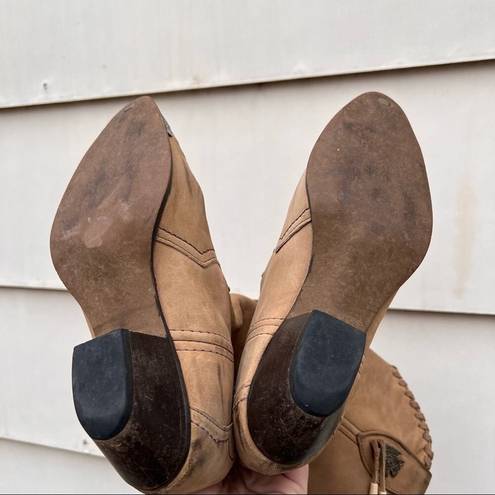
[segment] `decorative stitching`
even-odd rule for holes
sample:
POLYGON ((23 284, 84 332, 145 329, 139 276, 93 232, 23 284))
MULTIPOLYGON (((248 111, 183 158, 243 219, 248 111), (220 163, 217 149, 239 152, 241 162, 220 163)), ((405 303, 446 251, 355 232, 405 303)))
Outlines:
POLYGON ((250 341, 257 337, 263 335, 267 335, 272 336, 275 334, 273 333, 265 332, 261 332, 259 333, 254 334, 256 335, 252 335, 247 339, 246 340, 246 344, 250 341))
POLYGON ((229 441, 229 438, 225 439, 218 439, 215 437, 204 427, 195 422, 196 421, 191 420, 191 423, 205 432, 215 443, 219 444, 224 443, 229 441))
POLYGON ((247 383, 241 387, 236 391, 235 395, 239 395, 240 392, 246 388, 250 387, 251 386, 251 382, 250 382, 248 383, 247 383))
POLYGON ((307 207, 294 219, 286 229, 283 234, 282 233, 278 240, 282 240, 285 235, 290 229, 294 224, 298 220, 303 216, 305 212, 311 210, 309 209, 311 208, 307 207))
POLYGON ((302 217, 298 222, 293 225, 287 233, 286 233, 284 238, 280 239, 277 247, 276 250, 279 250, 293 235, 299 231, 302 227, 311 222, 311 218, 312 217, 308 216, 306 218, 302 217))
POLYGON ((215 250, 212 248, 207 249, 203 251, 202 251, 195 247, 193 244, 174 233, 173 233, 166 229, 160 226, 159 225, 159 230, 161 230, 169 234, 183 242, 187 244, 191 247, 201 255, 203 255, 208 252, 212 252, 215 250))
POLYGON ((239 398, 239 397, 242 393, 243 390, 251 386, 252 382, 249 382, 244 385, 237 390, 234 396, 234 404, 232 407, 234 410, 242 401, 247 400, 247 397, 245 397, 239 398))
POLYGON ((232 428, 232 422, 228 425, 224 426, 219 425, 212 417, 205 412, 197 408, 190 406, 190 408, 207 419, 208 420, 215 426, 221 430, 225 432, 229 432, 232 428))
POLYGON ((344 414, 343 417, 345 420, 347 422, 352 426, 358 431, 361 432, 361 429, 352 421, 344 414))
MULTIPOLYGON (((347 428, 341 423, 336 432, 338 431, 346 438, 351 441, 355 444, 357 444, 356 435, 347 428)), ((346 417, 344 416, 343 420, 346 417)))
POLYGON ((255 321, 257 322, 253 325, 256 326, 260 321, 275 320, 281 321, 286 319, 284 318, 276 318, 274 315, 273 317, 261 318, 258 320, 255 321))
POLYGON ((233 363, 233 360, 229 357, 223 354, 213 351, 198 349, 176 349, 177 352, 207 352, 216 354, 221 356, 233 363))
POLYGON ((234 404, 233 408, 235 409, 238 408, 239 404, 242 402, 247 400, 247 397, 245 397, 240 399, 234 404))
POLYGON ((273 323, 267 322, 263 322, 261 323, 257 323, 249 329, 248 334, 254 333, 253 332, 253 331, 259 328, 266 326, 280 326, 280 324, 279 322, 273 323))
POLYGON ((218 344, 208 342, 198 341, 183 339, 173 339, 175 344, 175 342, 193 342, 201 344, 214 346, 218 347, 231 354, 232 355, 233 355, 233 351, 232 350, 222 346, 218 344))
POLYGON ((251 386, 252 382, 251 382, 249 383, 248 383, 239 388, 235 393, 234 402, 233 408, 236 408, 241 401, 247 400, 247 397, 241 398, 239 398, 243 390, 251 386))
POLYGON ((157 234, 156 241, 166 245, 171 245, 169 246, 175 247, 182 252, 186 253, 192 258, 203 264, 207 264, 209 262, 216 259, 216 255, 211 256, 208 258, 204 259, 194 253, 188 251, 185 247, 170 239, 165 238, 158 235, 157 234))
POLYGON ((312 219, 311 218, 311 213, 305 212, 301 218, 297 222, 293 224, 290 228, 284 235, 284 237, 280 238, 274 250, 274 253, 278 253, 294 236, 304 228, 311 223, 312 219))
POLYGON ((166 239, 157 235, 155 238, 156 241, 164 245, 170 246, 170 247, 174 248, 183 254, 188 257, 199 265, 205 268, 210 265, 217 261, 216 255, 213 256, 204 260, 200 258, 195 254, 189 251, 183 246, 177 243, 170 239, 166 239))
POLYGON ((425 468, 430 469, 434 455, 432 449, 432 439, 430 434, 428 425, 426 423, 426 419, 423 413, 421 412, 420 407, 413 394, 409 389, 406 382, 401 375, 397 367, 391 366, 393 375, 397 380, 398 384, 404 389, 404 395, 409 399, 409 403, 414 412, 414 416, 419 422, 418 426, 423 432, 423 439, 425 440, 425 444, 423 447, 423 451, 426 457, 425 462, 425 468))
POLYGON ((206 331, 202 331, 191 329, 173 329, 169 328, 170 333, 171 332, 186 332, 203 334, 207 334, 214 335, 224 340, 231 345, 231 341, 219 333, 206 331))

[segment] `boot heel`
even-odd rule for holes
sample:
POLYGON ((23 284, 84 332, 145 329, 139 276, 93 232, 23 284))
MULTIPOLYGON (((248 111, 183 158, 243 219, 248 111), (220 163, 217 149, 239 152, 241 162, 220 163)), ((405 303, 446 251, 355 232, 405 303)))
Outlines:
POLYGON ((262 453, 272 461, 287 465, 304 463, 327 442, 339 422, 345 402, 353 385, 363 357, 366 343, 365 333, 321 311, 312 311, 311 313, 288 319, 280 327, 268 345, 255 374, 248 398, 248 423, 253 440, 262 453))
POLYGON ((72 374, 73 397, 78 419, 85 430, 124 479, 139 490, 149 490, 168 484, 179 472, 187 457, 190 439, 189 409, 182 381, 180 366, 170 339, 119 329, 75 347, 73 355, 72 374))
POLYGON ((318 311, 312 311, 304 326, 291 364, 290 375, 291 394, 298 406, 309 414, 325 417, 337 411, 344 403, 352 387, 361 362, 364 351, 366 339, 365 333, 325 313, 318 311))

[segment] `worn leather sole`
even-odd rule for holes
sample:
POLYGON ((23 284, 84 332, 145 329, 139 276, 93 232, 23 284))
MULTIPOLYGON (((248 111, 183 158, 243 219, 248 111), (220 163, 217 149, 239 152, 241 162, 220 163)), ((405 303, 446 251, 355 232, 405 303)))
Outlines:
POLYGON ((417 268, 425 255, 431 238, 432 220, 431 203, 427 178, 421 151, 406 116, 395 102, 382 94, 368 93, 355 99, 340 111, 325 128, 312 151, 307 169, 306 182, 313 233, 311 264, 305 281, 290 312, 271 340, 258 366, 249 392, 247 408, 249 430, 258 450, 272 462, 287 466, 304 464, 322 449, 339 423, 348 396, 358 375, 364 352, 395 293, 417 268))
POLYGON ((180 364, 158 299, 153 269, 153 239, 158 220, 165 205, 172 173, 172 160, 166 125, 157 107, 150 98, 144 97, 134 101, 117 114, 99 136, 84 157, 69 184, 56 215, 51 234, 51 253, 56 270, 67 288, 79 303, 96 338, 75 348, 73 359, 73 392, 77 415, 82 425, 124 479, 139 490, 151 490, 168 485, 178 474, 188 455, 190 440, 189 407, 180 364))

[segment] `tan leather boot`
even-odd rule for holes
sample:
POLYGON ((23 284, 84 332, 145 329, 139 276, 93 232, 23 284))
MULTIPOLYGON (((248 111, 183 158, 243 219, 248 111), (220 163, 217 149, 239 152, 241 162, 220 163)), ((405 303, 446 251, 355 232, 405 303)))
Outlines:
MULTIPOLYGON (((348 402, 343 418, 333 437, 319 456, 309 464, 309 494, 370 493, 394 493, 398 494, 425 493, 431 478, 430 469, 433 456, 428 426, 418 404, 396 367, 390 365, 370 349, 367 353, 361 369, 361 375, 348 402)), ((231 297, 234 311, 233 326, 233 339, 236 358, 241 355, 255 307, 257 302, 234 293, 231 297)))
POLYGON ((87 152, 69 184, 56 215, 51 236, 51 251, 54 264, 63 282, 81 306, 95 339, 75 348, 73 362, 73 387, 76 410, 81 424, 125 480, 138 489, 147 492, 157 491, 193 492, 224 479, 232 464, 231 402, 233 383, 233 355, 230 337, 231 312, 229 293, 210 238, 202 193, 177 142, 152 99, 143 96, 131 103, 114 117, 87 152))
POLYGON ((431 438, 427 424, 418 404, 396 367, 389 364, 370 349, 367 353, 361 371, 361 375, 349 400, 342 421, 331 440, 322 452, 310 465, 309 493, 322 494, 394 493, 396 494, 425 493, 431 478, 430 470, 433 456, 431 448, 431 438))
POLYGON ((306 172, 296 189, 280 238, 263 277, 260 297, 242 356, 236 386, 234 417, 237 448, 242 462, 251 469, 264 474, 275 474, 307 463, 321 451, 340 422, 346 400, 354 383, 365 351, 394 294, 415 270, 423 258, 430 242, 432 222, 430 195, 421 151, 407 119, 398 105, 386 96, 376 93, 367 93, 355 99, 340 111, 325 128, 312 150, 306 172))

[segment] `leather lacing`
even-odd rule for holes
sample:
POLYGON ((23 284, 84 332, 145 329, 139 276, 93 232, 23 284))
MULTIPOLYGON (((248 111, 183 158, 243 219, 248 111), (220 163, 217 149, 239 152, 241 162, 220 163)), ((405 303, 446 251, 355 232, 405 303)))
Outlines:
POLYGON ((423 439, 425 440, 424 451, 425 457, 424 462, 425 468, 430 470, 433 458, 432 444, 432 440, 428 426, 424 415, 421 411, 420 407, 413 394, 409 389, 406 382, 402 377, 396 366, 392 366, 393 376, 397 378, 400 386, 404 388, 406 397, 408 398, 411 406, 414 410, 416 419, 419 421, 418 426, 423 432, 423 439))
POLYGON ((374 440, 371 442, 371 446, 373 453, 373 461, 374 467, 369 492, 370 495, 378 495, 387 494, 386 487, 386 451, 387 447, 383 440, 374 440))
MULTIPOLYGON (((373 453, 373 471, 369 491, 369 495, 383 495, 387 494, 386 480, 387 472, 387 448, 389 448, 383 440, 372 440, 371 445, 373 453)), ((424 467, 429 470, 431 467, 433 456, 432 445, 432 441, 428 426, 424 415, 421 411, 420 407, 413 394, 409 389, 406 382, 402 377, 397 367, 392 366, 392 374, 398 380, 398 384, 404 389, 404 394, 409 400, 410 405, 414 411, 414 415, 418 422, 418 426, 423 432, 423 437, 425 444, 423 448, 424 454, 424 467)))

